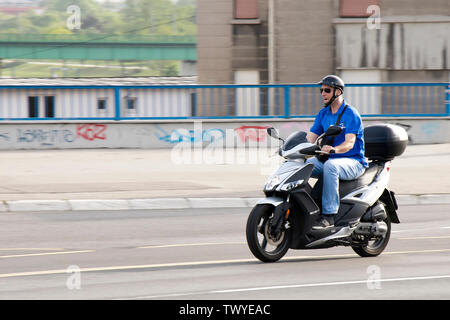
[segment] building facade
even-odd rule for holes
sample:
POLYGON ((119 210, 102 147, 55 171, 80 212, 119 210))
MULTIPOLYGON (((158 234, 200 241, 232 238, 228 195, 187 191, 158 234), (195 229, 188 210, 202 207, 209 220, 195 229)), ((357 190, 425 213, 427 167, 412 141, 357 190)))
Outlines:
POLYGON ((197 42, 198 58, 197 68, 199 84, 225 84, 309 83, 316 82, 327 74, 339 74, 347 83, 410 82, 450 82, 450 2, 445 0, 263 0, 197 0, 198 38, 197 42))
POLYGON ((96 120, 101 119, 118 120, 124 118, 141 118, 190 117, 194 115, 195 109, 192 104, 194 91, 190 86, 196 83, 196 77, 145 77, 141 78, 66 78, 62 79, 54 78, 45 79, 41 78, 3 78, 0 82, 0 120, 25 120, 82 119, 96 120))

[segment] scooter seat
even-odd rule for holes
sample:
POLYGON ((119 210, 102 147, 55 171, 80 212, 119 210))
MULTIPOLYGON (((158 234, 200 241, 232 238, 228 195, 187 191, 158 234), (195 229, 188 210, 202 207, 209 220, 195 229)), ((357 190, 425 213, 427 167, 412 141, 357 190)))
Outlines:
MULTIPOLYGON (((341 198, 358 188, 369 185, 373 181, 379 170, 379 166, 376 162, 371 162, 365 172, 361 176, 354 180, 339 180, 339 194, 340 198, 341 198)), ((312 197, 317 204, 321 204, 321 199, 323 184, 323 177, 320 177, 315 184, 311 192, 312 197)))

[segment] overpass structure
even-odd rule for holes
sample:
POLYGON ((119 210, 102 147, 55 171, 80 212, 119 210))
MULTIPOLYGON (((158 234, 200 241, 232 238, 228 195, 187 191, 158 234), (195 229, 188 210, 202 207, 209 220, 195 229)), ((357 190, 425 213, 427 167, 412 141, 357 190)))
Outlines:
POLYGON ((60 60, 118 60, 127 61, 150 60, 166 60, 197 61, 196 36, 149 36, 127 35, 63 35, 53 34, 49 35, 29 34, 0 34, 0 59, 37 59, 60 60))

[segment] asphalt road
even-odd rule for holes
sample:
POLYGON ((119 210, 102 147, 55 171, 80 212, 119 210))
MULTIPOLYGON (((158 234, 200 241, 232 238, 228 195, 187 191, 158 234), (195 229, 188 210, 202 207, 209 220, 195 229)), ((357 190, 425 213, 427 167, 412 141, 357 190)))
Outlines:
POLYGON ((245 242, 244 232, 248 209, 224 209, 92 212, 6 213, 0 215, 0 299, 152 299, 215 300, 246 299, 259 300, 340 299, 450 299, 450 205, 402 206, 399 213, 402 224, 394 225, 390 243, 383 254, 375 258, 360 258, 348 247, 314 250, 291 250, 280 262, 269 264, 261 263, 252 256, 245 242))

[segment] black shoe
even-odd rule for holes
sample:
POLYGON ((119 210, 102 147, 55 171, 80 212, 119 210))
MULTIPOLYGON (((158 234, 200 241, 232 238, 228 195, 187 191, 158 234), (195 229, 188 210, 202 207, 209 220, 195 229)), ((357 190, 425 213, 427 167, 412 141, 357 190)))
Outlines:
POLYGON ((321 214, 319 218, 313 225, 312 229, 315 230, 319 230, 334 227, 334 215, 325 215, 321 214))

